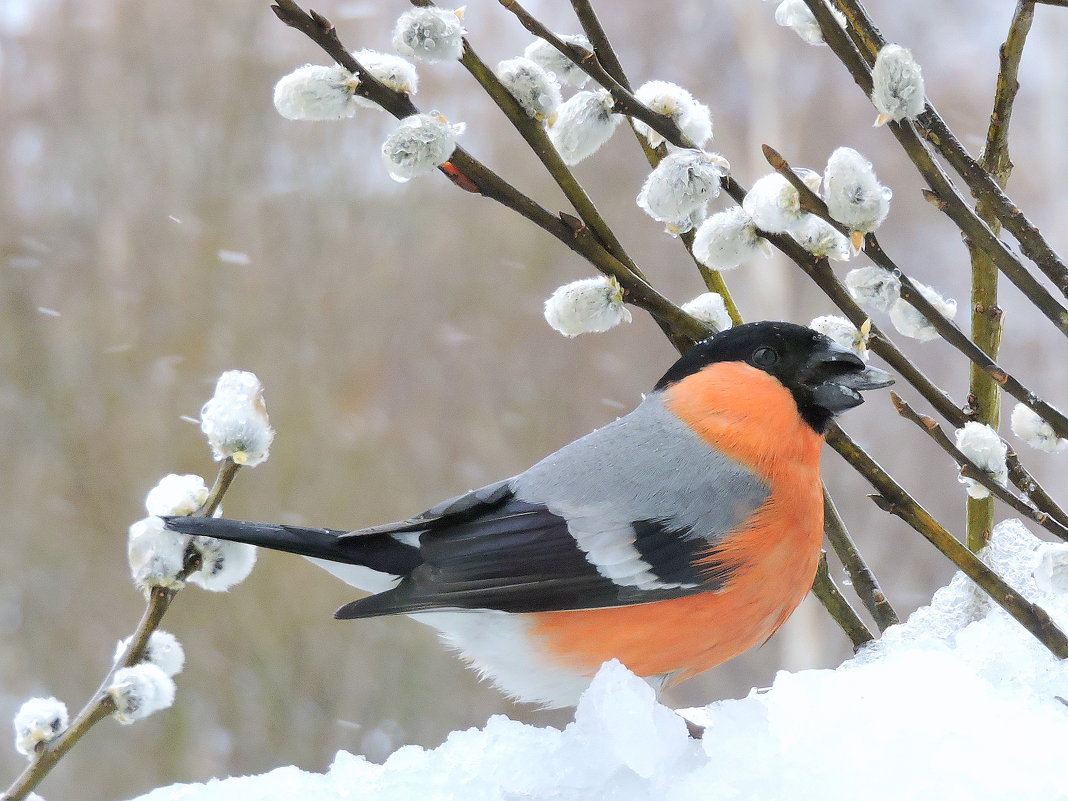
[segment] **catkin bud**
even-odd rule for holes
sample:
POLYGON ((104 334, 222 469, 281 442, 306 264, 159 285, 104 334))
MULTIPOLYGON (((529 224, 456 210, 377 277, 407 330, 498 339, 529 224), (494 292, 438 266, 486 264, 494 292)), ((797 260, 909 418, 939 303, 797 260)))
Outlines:
POLYGON ((237 464, 252 467, 257 466, 267 459, 275 431, 270 427, 265 404, 262 384, 253 372, 232 370, 223 373, 218 380, 214 395, 203 407, 201 413, 201 428, 211 446, 216 462, 230 457, 237 464))
POLYGON ((623 322, 631 322, 631 314, 624 304, 622 288, 614 278, 598 277, 573 282, 559 287, 545 303, 544 316, 552 328, 567 337, 574 337, 580 334, 604 332, 623 322))
POLYGON ((451 124, 439 114, 415 114, 401 120, 398 126, 387 138, 381 148, 382 158, 391 178, 400 183, 406 182, 412 178, 430 173, 449 159, 456 147, 456 137, 465 131, 465 124, 451 124))
POLYGON ((463 38, 465 31, 461 21, 464 9, 450 10, 430 6, 414 8, 407 11, 398 18, 393 34, 393 44, 398 53, 431 62, 458 60, 463 56, 463 38))
POLYGON ((879 52, 872 70, 873 89, 871 99, 879 114, 875 122, 876 127, 890 120, 898 122, 907 118, 914 118, 925 110, 925 89, 921 70, 909 50, 894 44, 887 44, 879 52))
POLYGON ((65 703, 53 697, 44 698, 36 697, 24 702, 13 719, 16 751, 31 758, 40 744, 50 742, 68 728, 68 713, 65 703))

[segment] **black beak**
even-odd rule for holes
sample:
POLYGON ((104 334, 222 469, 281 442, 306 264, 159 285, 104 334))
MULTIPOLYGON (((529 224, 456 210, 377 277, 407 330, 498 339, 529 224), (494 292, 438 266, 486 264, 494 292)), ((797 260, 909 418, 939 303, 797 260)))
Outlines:
POLYGON ((802 381, 809 390, 814 404, 825 409, 833 415, 862 404, 863 399, 859 392, 886 387, 894 383, 894 379, 885 371, 869 366, 856 354, 831 342, 828 347, 814 354, 802 370, 802 381))

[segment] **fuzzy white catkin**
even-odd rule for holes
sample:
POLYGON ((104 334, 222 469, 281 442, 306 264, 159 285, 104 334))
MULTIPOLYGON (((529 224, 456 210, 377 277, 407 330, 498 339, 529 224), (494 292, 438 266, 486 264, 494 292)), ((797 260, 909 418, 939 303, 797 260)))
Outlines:
MULTIPOLYGON (((184 649, 174 635, 164 630, 155 630, 150 636, 140 663, 150 663, 156 665, 167 675, 173 677, 182 671, 185 661, 184 649)), ((117 662, 125 653, 131 638, 118 641, 113 661, 117 662)))
POLYGON ((845 284, 850 294, 860 305, 888 313, 892 307, 900 298, 900 280, 890 272, 880 267, 872 265, 851 270, 845 277, 845 284))
MULTIPOLYGON (((526 47, 523 55, 551 73, 562 83, 577 88, 582 88, 589 80, 589 75, 566 56, 545 40, 537 38, 526 47)), ((593 50, 592 44, 586 36, 579 34, 575 35, 557 34, 557 37, 566 43, 577 45, 588 50, 593 50)))
POLYGON ((895 44, 887 44, 879 52, 872 70, 873 91, 870 98, 879 113, 875 126, 881 125, 890 120, 899 122, 906 118, 914 118, 925 110, 925 88, 921 70, 909 50, 895 44))
MULTIPOLYGON (((417 94, 418 86, 418 74, 414 65, 400 56, 367 49, 352 52, 352 57, 377 80, 391 90, 411 95, 417 94)), ((380 108, 376 103, 358 95, 354 95, 353 101, 358 105, 371 108, 380 108)))
MULTIPOLYGON (((802 0, 783 0, 776 9, 774 19, 779 26, 791 28, 802 40, 811 45, 824 45, 825 41, 818 22, 814 14, 802 0)), ((839 10, 831 8, 831 12, 841 27, 845 25, 845 17, 839 10)))
POLYGON ((703 210, 709 201, 719 196, 722 178, 729 174, 730 164, 718 154, 710 154, 700 150, 685 149, 673 152, 661 161, 647 178, 636 199, 637 205, 656 220, 669 224, 669 231, 673 233, 683 233, 691 229, 689 216, 699 210, 703 210))
POLYGON ((158 516, 191 515, 207 500, 208 489, 202 477, 190 474, 185 475, 169 474, 160 480, 158 484, 150 490, 145 499, 146 510, 149 515, 158 516))
POLYGON ((38 744, 52 741, 67 729, 69 723, 67 707, 63 702, 53 697, 35 697, 29 699, 22 704, 13 720, 16 750, 24 756, 32 757, 38 744))
POLYGON ((791 236, 808 252, 818 257, 839 261, 848 261, 853 255, 849 239, 824 220, 813 215, 809 216, 791 232, 791 236))
POLYGON ((545 301, 544 312, 545 319, 553 329, 567 337, 573 337, 586 333, 598 333, 606 331, 623 322, 631 322, 632 317, 629 309, 623 303, 621 286, 614 278, 598 277, 573 282, 560 287, 545 301))
POLYGON ((415 177, 431 173, 449 159, 456 147, 456 137, 464 132, 464 123, 451 124, 439 115, 432 113, 412 115, 401 120, 398 126, 385 140, 381 149, 383 161, 391 178, 401 184, 415 177))
MULTIPOLYGON (((889 313, 891 322, 899 333, 916 339, 922 342, 936 339, 940 335, 923 314, 903 299, 899 298, 892 305, 889 313)), ((954 319, 957 309, 956 300, 943 298, 934 288, 915 281, 913 285, 943 316, 950 320, 954 319)))
POLYGON ((1039 414, 1023 403, 1018 403, 1013 409, 1010 420, 1011 429, 1016 436, 1023 440, 1031 447, 1050 453, 1064 451, 1068 446, 1068 439, 1058 437, 1050 424, 1043 419, 1039 414))
POLYGON ((189 575, 188 580, 206 590, 217 592, 223 592, 243 581, 249 576, 256 562, 257 550, 255 546, 244 543, 231 542, 203 536, 192 537, 192 545, 201 555, 202 567, 189 575))
POLYGON ((830 216, 854 231, 867 233, 875 230, 886 218, 892 193, 890 189, 879 184, 870 162, 854 149, 841 146, 831 154, 823 175, 823 191, 830 216))
POLYGON ((157 586, 173 589, 181 588, 184 583, 176 578, 183 569, 185 555, 189 540, 187 536, 166 529, 162 520, 155 516, 149 516, 130 525, 128 535, 128 559, 132 577, 136 585, 145 589, 157 586))
POLYGON ((609 140, 622 119, 621 115, 613 113, 614 101, 606 90, 579 91, 558 107, 556 119, 549 128, 550 139, 566 164, 575 165, 592 155, 609 140))
POLYGON ((325 66, 308 64, 282 77, 275 85, 273 96, 274 105, 281 116, 291 120, 334 120, 352 117, 356 109, 354 90, 359 85, 356 76, 339 66, 325 66))
POLYGON ((213 397, 201 408, 201 429, 208 441, 216 461, 229 458, 239 465, 254 467, 267 460, 275 432, 270 426, 261 383, 255 374, 249 371, 231 370, 223 373, 218 380, 213 397))
POLYGON ((788 233, 798 228, 808 215, 800 210, 800 197, 798 191, 780 173, 770 173, 758 179, 752 186, 743 200, 742 206, 758 229, 771 233, 788 233))
MULTIPOLYGON (((956 448, 978 467, 989 474, 998 483, 1004 485, 1008 479, 1008 472, 1006 463, 1007 447, 995 430, 989 426, 972 420, 956 431, 956 448)), ((977 499, 987 498, 990 494, 987 489, 972 479, 961 476, 958 481, 966 485, 968 495, 977 499)))
MULTIPOLYGON (((636 90, 635 97, 653 111, 671 118, 689 140, 697 147, 702 147, 712 136, 713 129, 711 113, 707 106, 698 102, 687 90, 671 82, 654 80, 647 82, 636 90)), ((636 132, 646 138, 651 147, 657 147, 664 141, 663 137, 642 121, 635 119, 633 124, 636 132)))
POLYGON ((562 100, 560 87, 555 75, 530 59, 523 57, 518 57, 502 61, 497 65, 496 75, 503 85, 531 118, 541 121, 553 119, 562 100))
POLYGON ((705 292, 682 305, 681 309, 696 319, 712 327, 717 333, 732 327, 733 322, 726 308, 724 299, 720 294, 713 292, 705 292))
POLYGON ((869 353, 866 346, 866 338, 862 336, 856 327, 846 318, 834 315, 825 315, 813 319, 808 327, 826 336, 839 345, 850 350, 865 360, 869 359, 869 353))
POLYGON ((742 207, 735 206, 711 216, 701 224, 696 233, 693 244, 693 255, 700 262, 711 269, 721 271, 731 270, 762 253, 766 257, 770 255, 770 243, 758 235, 753 221, 742 207))
POLYGON ((172 705, 176 690, 173 679, 155 664, 144 662, 134 666, 120 669, 115 672, 107 692, 114 702, 116 707, 113 717, 119 722, 126 725, 147 717, 157 711, 168 708, 172 705))
POLYGON ((407 11, 399 17, 394 28, 392 43, 398 53, 431 62, 458 60, 463 56, 463 37, 465 33, 461 20, 463 10, 451 10, 434 7, 419 7, 407 11))

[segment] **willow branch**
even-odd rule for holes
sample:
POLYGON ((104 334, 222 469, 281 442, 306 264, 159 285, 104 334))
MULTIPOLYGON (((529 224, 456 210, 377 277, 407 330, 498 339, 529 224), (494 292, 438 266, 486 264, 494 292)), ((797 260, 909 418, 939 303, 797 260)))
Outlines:
MULTIPOLYGON (((994 361, 966 336, 919 292, 911 280, 884 251, 874 233, 868 233, 865 238, 864 252, 872 262, 893 274, 901 283, 901 297, 920 312, 945 341, 955 348, 1011 395, 1032 409, 1048 422, 1059 436, 1068 437, 1068 417, 1040 398, 994 361)), ((801 208, 823 219, 839 231, 848 236, 848 229, 830 216, 825 203, 793 172, 785 159, 771 147, 763 145, 764 153, 770 164, 796 188, 801 198, 801 208)))
MULTIPOLYGON (((963 427, 969 418, 947 392, 940 388, 905 355, 881 329, 871 324, 868 348, 883 359, 899 377, 905 380, 955 428, 963 427)), ((869 319, 868 313, 859 306, 838 279, 826 259, 819 259, 806 252, 791 236, 763 233, 766 238, 797 265, 827 296, 858 329, 869 319)), ((1068 523, 1068 516, 1034 477, 1021 463, 1010 445, 1008 462, 1010 479, 1015 486, 1028 495, 1039 509, 1062 523, 1068 523)), ((782 173, 804 194, 810 207, 822 203, 791 171, 782 173)), ((726 191, 740 204, 746 191, 731 178, 726 191)), ((836 221, 830 220, 841 231, 845 231, 836 221)))
POLYGON ((493 100, 523 138, 572 205, 578 215, 593 232, 595 236, 608 252, 628 266, 635 275, 645 281, 645 277, 627 253, 571 170, 567 166, 549 139, 542 124, 530 117, 487 65, 479 57, 465 38, 464 54, 460 61, 493 100))
POLYGON ((876 638, 867 627, 842 593, 830 575, 825 551, 821 551, 816 574, 812 588, 812 592, 841 627, 850 639, 855 649, 876 638))
POLYGON ((609 75, 622 86, 630 92, 631 87, 621 63, 601 23, 592 6, 588 0, 572 0, 572 7, 586 36, 590 41, 594 49, 598 61, 609 75))
MULTIPOLYGON (((146 607, 122 655, 115 662, 96 691, 64 732, 52 741, 39 744, 31 761, 0 798, 0 801, 20 801, 33 791, 63 757, 98 723, 116 711, 114 701, 108 693, 118 670, 138 664, 142 661, 150 636, 158 629, 163 617, 178 594, 178 588, 149 587, 146 607)), ((228 459, 222 465, 205 503, 195 514, 199 516, 211 516, 217 508, 241 466, 228 459)), ((199 552, 190 547, 186 551, 183 569, 175 578, 179 587, 189 575, 202 567, 199 552)))
POLYGON ((1045 514, 1038 511, 1030 505, 1010 492, 960 451, 932 418, 919 414, 897 394, 892 392, 891 397, 895 408, 902 417, 914 423, 930 436, 933 441, 955 461, 961 469, 961 475, 974 480, 985 488, 994 496, 1059 538, 1068 541, 1068 528, 1045 514))
MULTIPOLYGON (((996 82, 995 97, 987 132, 986 143, 978 162, 1001 188, 1006 186, 1013 168, 1008 146, 1009 128, 1015 97, 1019 88, 1018 73, 1026 39, 1033 19, 1034 5, 1028 0, 1022 0, 1017 5, 1005 42, 999 50, 1000 67, 996 82)), ((969 243, 971 266, 971 339, 991 359, 997 359, 1003 332, 1003 315, 998 303, 998 271, 986 251, 969 243)), ((974 363, 969 370, 969 407, 972 418, 997 430, 1000 426, 1001 396, 999 384, 974 363)), ((967 545, 976 552, 987 543, 992 535, 994 522, 994 497, 977 498, 969 495, 966 502, 967 526, 967 545)), ((976 212, 995 234, 1000 233, 1001 224, 987 195, 977 201, 976 212)))
MULTIPOLYGON (((593 53, 578 45, 565 42, 515 0, 499 0, 500 4, 512 13, 526 30, 550 44, 612 95, 617 112, 624 114, 651 167, 655 168, 666 153, 664 144, 654 149, 634 126, 634 119, 642 121, 676 147, 693 148, 694 144, 685 137, 672 118, 653 111, 636 98, 631 91, 630 84, 604 30, 589 4, 580 0, 573 0, 576 12, 587 36, 594 48, 593 53), (603 55, 607 60, 607 65, 601 61, 603 55)), ((723 298, 726 309, 734 324, 742 323, 742 316, 720 272, 709 269, 695 258, 692 251, 693 233, 680 237, 709 291, 715 292, 723 298)))
MULTIPOLYGON (((887 125, 939 201, 938 206, 975 245, 987 252, 1000 271, 1052 322, 1063 335, 1068 336, 1068 311, 1053 296, 1021 263, 1004 242, 999 239, 968 205, 941 167, 934 159, 910 121, 906 120, 899 123, 891 121, 887 125)), ((803 0, 819 21, 825 40, 846 67, 865 94, 870 95, 872 88, 870 68, 822 0, 803 0)))
POLYGON ((1030 602, 1009 585, 955 538, 861 448, 836 425, 832 425, 827 436, 827 442, 853 465, 879 493, 871 498, 883 510, 901 518, 929 541, 987 593, 991 598, 1056 656, 1061 659, 1068 658, 1068 639, 1041 607, 1030 602))
POLYGON ((829 493, 824 487, 825 534, 840 559, 858 596, 872 616, 881 632, 889 626, 899 623, 899 618, 883 591, 876 577, 863 559, 854 541, 848 531, 829 493))
MULTIPOLYGON (((649 313, 677 348, 685 349, 709 335, 709 329, 673 304, 604 247, 582 221, 566 214, 554 215, 499 176, 461 147, 457 147, 446 164, 439 169, 461 188, 496 201, 518 213, 552 235, 603 273, 617 279, 624 290, 626 300, 649 313)), ((419 112, 406 94, 391 90, 374 79, 343 46, 332 23, 317 12, 306 12, 291 0, 278 0, 272 8, 281 21, 305 34, 345 69, 358 74, 361 83, 356 91, 379 105, 396 117, 403 118, 419 112)))
MULTIPOLYGON (((945 122, 935 107, 928 102, 925 112, 917 118, 916 125, 920 133, 946 160, 965 182, 975 197, 988 202, 994 215, 1017 240, 1023 252, 1064 294, 1068 295, 1068 267, 1047 242, 1039 230, 1023 213, 986 169, 973 158, 945 122)), ((846 15, 849 34, 867 65, 873 64, 878 51, 887 43, 861 4, 855 0, 835 0, 836 7, 846 15)), ((870 95, 870 77, 864 82, 860 78, 833 43, 832 48, 854 76, 861 88, 870 95)), ((903 123, 890 123, 889 127, 901 141, 898 128, 908 127, 903 123)), ((1021 5, 1034 6, 1029 1, 1021 5)), ((821 29, 826 23, 821 18, 821 29)), ((861 72, 868 73, 866 66, 861 72)), ((841 31, 835 22, 835 29, 841 31)))
POLYGON ((543 39, 568 58, 610 93, 616 105, 616 111, 640 120, 673 144, 681 147, 694 148, 693 144, 682 132, 672 119, 653 111, 636 99, 629 89, 611 75, 599 62, 597 54, 578 45, 564 42, 515 0, 498 0, 503 7, 514 14, 522 26, 536 36, 543 39))

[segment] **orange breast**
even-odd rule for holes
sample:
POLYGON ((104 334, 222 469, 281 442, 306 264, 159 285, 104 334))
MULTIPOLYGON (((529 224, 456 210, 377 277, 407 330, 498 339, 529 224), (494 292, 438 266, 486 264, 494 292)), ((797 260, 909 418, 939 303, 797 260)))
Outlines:
POLYGON ((769 498, 746 523, 717 544, 717 557, 739 565, 724 589, 673 600, 625 607, 532 614, 533 634, 561 663, 584 673, 593 673, 604 660, 616 657, 640 676, 671 674, 674 682, 683 680, 722 663, 766 640, 787 618, 811 587, 822 542, 823 510, 818 461, 823 439, 800 418, 791 394, 774 377, 741 363, 723 363, 705 369, 667 389, 667 406, 714 447, 746 466, 768 483, 769 498))

